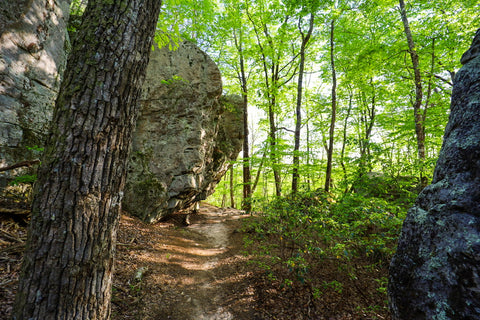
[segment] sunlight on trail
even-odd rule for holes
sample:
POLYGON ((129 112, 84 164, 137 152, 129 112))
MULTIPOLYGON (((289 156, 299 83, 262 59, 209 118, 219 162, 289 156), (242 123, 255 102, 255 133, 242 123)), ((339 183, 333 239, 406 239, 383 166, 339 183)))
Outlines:
MULTIPOLYGON (((170 223, 169 227, 160 225, 144 226, 135 230, 141 230, 141 234, 125 233, 126 239, 132 239, 132 249, 126 244, 121 247, 132 268, 148 267, 148 271, 142 284, 139 299, 141 313, 137 318, 144 320, 172 319, 179 320, 205 320, 254 319, 249 315, 254 312, 251 300, 254 294, 249 279, 251 275, 246 266, 247 257, 242 255, 242 235, 235 231, 241 227, 241 219, 248 217, 238 210, 225 210, 204 204, 200 209, 199 213, 191 216, 191 225, 184 227, 170 223), (139 249, 137 243, 146 245, 139 249), (241 317, 240 314, 249 314, 241 317)), ((127 318, 114 318, 114 320, 127 318)))

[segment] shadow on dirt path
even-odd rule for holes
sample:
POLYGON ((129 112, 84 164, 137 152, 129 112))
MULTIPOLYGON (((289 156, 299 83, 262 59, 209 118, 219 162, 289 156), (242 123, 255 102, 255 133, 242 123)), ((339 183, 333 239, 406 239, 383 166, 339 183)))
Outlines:
POLYGON ((253 275, 248 269, 247 258, 243 253, 242 234, 237 231, 241 226, 241 220, 246 217, 241 211, 230 209, 222 209, 206 204, 200 208, 198 213, 190 217, 190 226, 183 227, 175 220, 154 225, 147 225, 123 215, 119 232, 116 274, 114 278, 113 319, 174 319, 178 320, 221 319, 258 319, 254 307, 254 289, 250 280, 253 275))

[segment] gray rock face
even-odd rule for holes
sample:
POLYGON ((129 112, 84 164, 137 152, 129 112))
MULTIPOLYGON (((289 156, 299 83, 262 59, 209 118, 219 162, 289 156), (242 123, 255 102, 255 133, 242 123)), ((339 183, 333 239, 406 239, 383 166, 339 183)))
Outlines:
MULTIPOLYGON (((64 0, 54 1, 50 0, 22 0, 17 3, 10 1, 2 1, 0 7, 0 168, 20 161, 38 157, 38 154, 31 153, 26 147, 42 146, 52 113, 66 59, 65 47, 67 34, 66 29, 70 0, 64 0)), ((11 174, 7 172, 1 175, 11 174)))
POLYGON ((140 113, 134 135, 123 206, 128 212, 148 222, 155 222, 175 211, 189 207, 197 201, 204 199, 212 193, 216 184, 227 169, 226 162, 236 158, 241 148, 242 131, 241 122, 241 102, 239 98, 228 101, 220 99, 222 92, 221 75, 215 63, 192 43, 184 42, 176 51, 169 51, 168 48, 156 49, 152 52, 144 86, 140 113))
POLYGON ((480 81, 480 29, 476 34, 471 48, 461 57, 464 65, 456 75, 452 96, 451 113, 445 132, 444 141, 436 167, 432 184, 424 189, 409 212, 404 223, 396 254, 391 262, 389 285, 388 290, 393 319, 480 319, 480 81))

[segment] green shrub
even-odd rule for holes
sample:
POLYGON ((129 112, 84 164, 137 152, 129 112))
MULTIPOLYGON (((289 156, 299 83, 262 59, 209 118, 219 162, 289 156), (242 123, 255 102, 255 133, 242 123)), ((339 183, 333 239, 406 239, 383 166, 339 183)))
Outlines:
POLYGON ((394 252, 396 243, 406 211, 403 207, 399 207, 395 202, 389 202, 383 198, 371 197, 364 197, 358 194, 345 194, 341 199, 335 199, 332 195, 321 190, 317 190, 278 198, 265 205, 262 212, 256 219, 252 219, 248 228, 251 232, 247 241, 256 248, 254 253, 262 261, 261 265, 270 273, 275 269, 279 271, 274 277, 281 280, 286 286, 296 280, 302 283, 309 283, 318 282, 311 270, 316 266, 320 265, 324 259, 335 259, 346 264, 356 259, 368 260, 375 264, 386 265, 394 252))

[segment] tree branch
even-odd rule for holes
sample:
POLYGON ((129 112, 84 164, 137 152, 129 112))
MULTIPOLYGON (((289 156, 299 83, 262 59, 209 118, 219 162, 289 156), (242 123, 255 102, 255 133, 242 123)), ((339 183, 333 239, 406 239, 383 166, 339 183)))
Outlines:
POLYGON ((37 159, 35 160, 28 160, 24 161, 8 166, 0 168, 0 172, 1 172, 12 170, 21 167, 30 167, 33 165, 39 164, 40 162, 41 161, 37 159))

